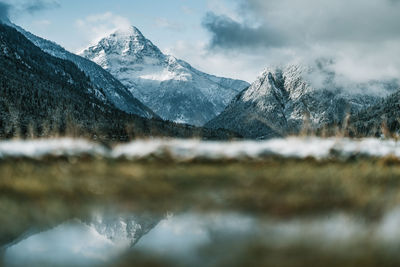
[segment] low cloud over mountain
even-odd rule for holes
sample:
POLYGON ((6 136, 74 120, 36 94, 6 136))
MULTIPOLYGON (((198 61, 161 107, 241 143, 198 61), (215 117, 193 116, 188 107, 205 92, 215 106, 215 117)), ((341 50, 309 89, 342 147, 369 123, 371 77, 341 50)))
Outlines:
POLYGON ((400 53, 400 15, 400 0, 373 0, 369 1, 355 0, 322 1, 318 0, 293 1, 289 0, 231 0, 226 3, 236 3, 237 8, 234 16, 215 10, 207 14, 203 20, 203 26, 211 35, 209 49, 213 51, 242 54, 251 53, 258 53, 267 60, 266 64, 279 65, 292 61, 309 65, 313 65, 316 59, 326 58, 335 63, 329 66, 343 81, 363 82, 380 79, 388 80, 400 77, 400 59, 394 56, 400 53))

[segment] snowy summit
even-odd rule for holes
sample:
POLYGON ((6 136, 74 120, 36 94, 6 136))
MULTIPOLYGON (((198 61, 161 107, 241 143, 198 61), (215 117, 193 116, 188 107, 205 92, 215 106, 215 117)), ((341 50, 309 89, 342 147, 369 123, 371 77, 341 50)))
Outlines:
POLYGON ((132 94, 164 119, 182 123, 188 123, 196 125, 203 125, 223 111, 236 94, 248 86, 247 82, 213 76, 197 70, 187 63, 172 56, 163 54, 160 49, 144 36, 137 28, 132 26, 128 29, 119 30, 99 41, 99 43, 87 49, 81 53, 82 56, 95 62, 108 71, 128 87, 132 94))

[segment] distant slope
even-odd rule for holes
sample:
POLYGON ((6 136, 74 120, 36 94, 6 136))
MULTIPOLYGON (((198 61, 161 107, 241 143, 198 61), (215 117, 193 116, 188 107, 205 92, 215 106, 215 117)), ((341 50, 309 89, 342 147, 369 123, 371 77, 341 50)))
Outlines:
POLYGON ((270 69, 265 71, 250 87, 239 94, 225 110, 219 116, 207 123, 205 127, 229 129, 235 131, 248 138, 267 138, 297 134, 305 127, 312 129, 317 129, 325 125, 340 124, 347 115, 356 113, 365 108, 378 102, 393 89, 389 87, 386 91, 378 95, 366 91, 354 92, 336 86, 330 82, 330 77, 325 81, 322 88, 313 88, 305 77, 316 75, 312 69, 307 69, 300 66, 293 65, 280 69, 270 69))
POLYGON ((97 88, 84 73, 72 62, 54 57, 44 52, 12 27, 0 23, 0 137, 5 138, 17 135, 25 136, 31 134, 38 136, 47 136, 53 134, 68 134, 68 130, 75 131, 77 135, 102 136, 116 140, 123 140, 139 136, 199 137, 209 139, 221 139, 238 136, 226 131, 217 131, 172 123, 168 123, 158 119, 147 119, 134 115, 130 115, 114 107, 113 103, 109 101, 101 87, 97 88))
POLYGON ((126 87, 109 73, 93 62, 84 58, 69 52, 57 44, 39 37, 31 33, 26 31, 19 26, 13 25, 16 29, 37 46, 47 53, 53 56, 71 61, 77 65, 91 80, 96 87, 101 88, 107 98, 115 107, 128 113, 137 115, 148 118, 157 117, 154 112, 139 101, 128 91, 126 87))
POLYGON ((132 27, 127 30, 120 30, 103 39, 96 45, 85 50, 81 55, 95 62, 107 70, 129 88, 132 94, 164 119, 173 121, 201 126, 224 110, 235 95, 249 85, 247 82, 213 76, 197 70, 185 62, 168 55, 163 54, 157 46, 143 36, 137 28, 132 27))
POLYGON ((398 136, 400 133, 400 91, 398 91, 383 100, 370 107, 367 108, 356 114, 350 117, 348 125, 346 129, 345 129, 350 136, 370 136, 393 135, 398 136))
POLYGON ((71 62, 53 57, 34 45, 13 28, 0 24, 0 72, 1 80, 0 87, 1 91, 0 98, 0 115, 2 130, 6 132, 17 131, 16 127, 26 128, 30 125, 37 125, 49 120, 50 125, 57 123, 57 127, 65 127, 67 113, 74 117, 77 121, 82 122, 91 120, 96 121, 93 114, 106 116, 107 110, 112 107, 105 97, 104 92, 94 87, 86 76, 71 62))

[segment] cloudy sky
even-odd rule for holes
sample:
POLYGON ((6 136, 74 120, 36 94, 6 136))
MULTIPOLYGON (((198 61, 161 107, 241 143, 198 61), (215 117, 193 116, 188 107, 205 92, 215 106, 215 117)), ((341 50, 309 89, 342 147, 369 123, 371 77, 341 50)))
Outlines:
POLYGON ((400 77, 400 0, 222 0, 112 0, 0 0, 12 6, 9 13, 12 21, 38 35, 57 42, 69 50, 76 52, 86 47, 117 28, 132 24, 139 28, 145 35, 164 51, 187 61, 199 69, 214 74, 253 81, 260 72, 268 66, 281 65, 295 62, 312 66, 317 59, 329 59, 330 64, 329 68, 348 80, 360 82, 377 79, 391 79, 400 77))

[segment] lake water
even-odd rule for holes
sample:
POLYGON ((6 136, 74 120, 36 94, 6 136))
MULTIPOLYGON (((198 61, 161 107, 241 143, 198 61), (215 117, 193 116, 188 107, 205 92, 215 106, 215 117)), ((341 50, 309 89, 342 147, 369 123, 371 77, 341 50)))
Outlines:
POLYGON ((345 214, 334 214, 321 217, 295 218, 288 220, 279 220, 266 217, 233 213, 198 213, 166 214, 162 217, 148 215, 109 215, 94 213, 92 219, 88 221, 74 219, 42 231, 27 233, 23 239, 6 247, 4 254, 4 265, 9 266, 100 266, 134 264, 146 266, 153 263, 175 266, 244 266, 251 263, 258 262, 268 265, 276 262, 287 263, 294 259, 300 264, 308 262, 308 257, 312 257, 316 260, 333 257, 344 262, 368 257, 367 253, 376 253, 393 261, 399 260, 398 251, 400 244, 400 209, 395 209, 386 214, 383 219, 375 223, 369 223, 345 214))

